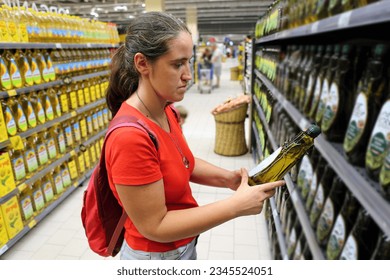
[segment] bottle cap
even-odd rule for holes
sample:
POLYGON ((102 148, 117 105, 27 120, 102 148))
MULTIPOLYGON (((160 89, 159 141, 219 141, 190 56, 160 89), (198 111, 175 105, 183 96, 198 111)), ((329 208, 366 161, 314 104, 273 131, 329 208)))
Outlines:
POLYGON ((314 124, 312 124, 312 126, 311 124, 307 130, 306 129, 306 134, 307 134, 313 138, 317 137, 321 132, 321 128, 318 126, 314 124))

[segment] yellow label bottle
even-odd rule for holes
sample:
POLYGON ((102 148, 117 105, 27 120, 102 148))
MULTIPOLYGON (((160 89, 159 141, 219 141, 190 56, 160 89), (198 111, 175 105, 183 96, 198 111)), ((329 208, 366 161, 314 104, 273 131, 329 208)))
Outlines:
POLYGON ((51 103, 51 101, 49 97, 43 89, 42 91, 38 92, 38 95, 41 101, 44 108, 45 113, 45 117, 47 121, 53 120, 54 118, 54 112, 53 107, 51 103))
POLYGON ((35 58, 38 65, 38 68, 42 77, 44 82, 48 82, 50 81, 47 64, 45 59, 42 53, 39 49, 35 49, 37 50, 34 50, 33 55, 35 58))
POLYGON ((11 109, 4 99, 2 99, 1 102, 2 109, 4 117, 4 121, 6 130, 9 136, 15 136, 17 133, 17 129, 16 122, 14 116, 14 115, 11 109))
POLYGON ((79 143, 81 140, 81 133, 80 126, 79 122, 77 118, 73 118, 71 121, 72 130, 73 134, 73 137, 75 144, 79 143))
POLYGON ((30 100, 33 107, 35 113, 37 117, 38 123, 39 124, 44 124, 46 121, 46 117, 45 113, 44 106, 40 97, 36 92, 30 92, 29 96, 28 97, 30 100))
POLYGON ((34 140, 34 144, 36 149, 36 152, 38 160, 39 168, 42 168, 48 163, 49 159, 47 148, 45 143, 42 137, 42 134, 40 133, 38 134, 34 134, 31 136, 34 140))
POLYGON ((82 115, 78 117, 78 121, 80 126, 80 132, 81 138, 84 142, 87 139, 88 135, 87 125, 86 121, 85 114, 82 115))
POLYGON ((61 86, 63 87, 58 87, 56 91, 57 91, 57 95, 59 98, 61 108, 61 112, 63 113, 67 113, 69 110, 69 99, 68 94, 66 90, 66 86, 61 86))
POLYGON ((54 139, 56 144, 56 148, 58 152, 58 153, 63 154, 66 152, 66 145, 65 138, 65 134, 61 126, 62 125, 54 125, 49 131, 54 139))
POLYGON ((34 58, 33 53, 30 49, 26 50, 26 56, 30 65, 30 68, 31 70, 34 83, 35 84, 41 84, 42 82, 42 78, 41 73, 39 69, 38 64, 35 57, 34 58))
POLYGON ((41 188, 43 195, 45 203, 45 205, 49 204, 54 198, 53 181, 51 176, 49 175, 47 175, 43 177, 41 183, 42 184, 41 188))
POLYGON ((22 105, 21 106, 27 119, 27 121, 29 128, 33 128, 36 127, 37 123, 37 118, 31 102, 30 101, 27 95, 21 94, 18 99, 18 103, 22 105))
POLYGON ((48 78, 49 81, 55 81, 56 79, 56 75, 52 59, 51 60, 51 56, 47 50, 44 50, 44 51, 43 55, 46 62, 47 70, 46 69, 46 74, 48 78))
POLYGON ((74 144, 74 142, 72 130, 72 126, 70 122, 71 121, 67 121, 63 123, 63 128, 65 135, 65 142, 68 149, 73 148, 74 144))
POLYGON ((8 67, 2 53, 1 55, 0 53, 0 89, 3 90, 9 90, 13 88, 11 77, 9 73, 8 67))
POLYGON ((77 92, 78 88, 77 83, 73 83, 72 85, 67 85, 66 89, 67 95, 68 93, 70 109, 75 110, 77 107, 78 109, 78 103, 77 92))
POLYGON ((22 107, 20 103, 16 102, 18 100, 10 96, 7 101, 8 106, 11 110, 14 117, 14 118, 18 132, 24 132, 28 129, 28 125, 27 120, 22 107))
POLYGON ((84 91, 81 83, 77 83, 77 98, 78 106, 80 106, 81 107, 85 105, 84 91))
POLYGON ((36 153, 34 146, 33 138, 32 137, 28 137, 28 138, 23 140, 24 144, 24 156, 27 172, 29 176, 37 170, 38 170, 38 161, 36 153))
POLYGON ((54 117, 57 118, 61 116, 62 115, 61 108, 60 100, 57 94, 55 89, 51 88, 50 88, 46 90, 46 93, 50 101, 51 105, 53 109, 54 117))
POLYGON ((58 195, 60 194, 65 190, 64 187, 62 179, 61 170, 59 166, 57 166, 53 171, 51 174, 51 176, 53 179, 54 194, 58 195))
POLYGON ((51 129, 42 132, 42 138, 44 142, 46 145, 49 160, 52 160, 56 158, 57 156, 57 148, 55 140, 53 136, 54 134, 54 127, 49 128, 51 129))
POLYGON ((6 125, 5 114, 4 114, 2 102, 0 102, 0 143, 7 140, 8 138, 8 133, 6 125))
POLYGON ((32 187, 32 191, 33 203, 36 213, 37 214, 41 212, 44 209, 45 205, 44 196, 41 188, 42 184, 42 183, 41 179, 37 179, 39 180, 35 181, 32 187))
POLYGON ((14 177, 17 184, 23 180, 26 176, 26 168, 24 160, 23 151, 14 149, 15 148, 11 148, 8 150, 13 170, 14 177))
POLYGON ((81 170, 79 169, 78 160, 77 156, 75 155, 68 160, 67 165, 68 163, 69 173, 71 180, 76 180, 79 176, 79 170, 81 174, 81 170))
POLYGON ((28 224, 29 220, 34 217, 34 209, 33 204, 32 193, 30 188, 29 186, 20 194, 19 201, 20 206, 23 222, 24 220, 24 224, 28 224))
POLYGON ((96 90, 95 85, 96 79, 92 79, 90 83, 90 88, 89 90, 90 94, 90 98, 91 102, 92 102, 96 101, 97 97, 96 96, 96 90))
POLYGON ((32 86, 34 83, 32 72, 30 68, 30 65, 27 58, 24 54, 22 50, 16 50, 15 55, 15 59, 20 72, 21 73, 22 81, 23 86, 32 86))

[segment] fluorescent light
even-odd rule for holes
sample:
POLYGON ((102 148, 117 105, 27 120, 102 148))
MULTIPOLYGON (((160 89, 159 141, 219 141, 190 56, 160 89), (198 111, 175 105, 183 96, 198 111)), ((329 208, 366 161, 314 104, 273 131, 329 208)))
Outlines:
POLYGON ((115 6, 114 9, 116 11, 127 11, 127 6, 121 5, 123 6, 115 6))

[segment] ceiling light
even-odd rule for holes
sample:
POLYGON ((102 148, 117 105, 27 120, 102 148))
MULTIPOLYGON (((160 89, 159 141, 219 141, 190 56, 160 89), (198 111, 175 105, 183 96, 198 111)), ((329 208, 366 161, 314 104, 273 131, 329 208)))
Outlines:
POLYGON ((115 6, 114 9, 116 11, 127 11, 127 6, 121 5, 123 6, 115 6))

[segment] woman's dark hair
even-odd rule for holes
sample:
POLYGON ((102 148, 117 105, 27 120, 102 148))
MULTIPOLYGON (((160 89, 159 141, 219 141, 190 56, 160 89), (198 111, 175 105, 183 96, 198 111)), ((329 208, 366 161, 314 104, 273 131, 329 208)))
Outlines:
POLYGON ((178 36, 181 31, 190 32, 186 25, 180 20, 166 13, 160 12, 149 12, 143 14, 131 21, 127 29, 125 41, 123 45, 118 48, 111 61, 111 71, 108 89, 107 88, 106 99, 107 105, 113 116, 117 113, 122 103, 138 88, 139 74, 134 65, 134 57, 136 53, 141 53, 152 63, 168 51, 168 42, 178 36))

